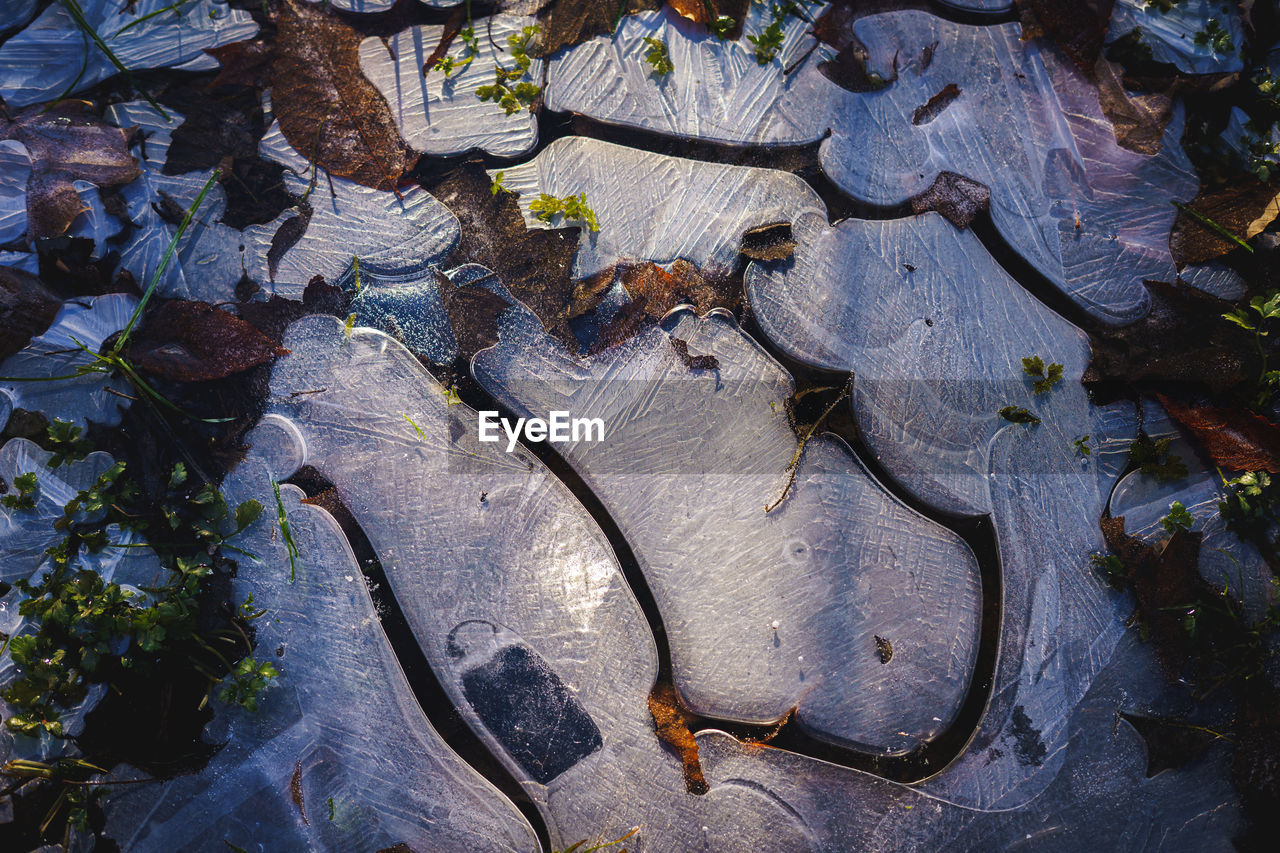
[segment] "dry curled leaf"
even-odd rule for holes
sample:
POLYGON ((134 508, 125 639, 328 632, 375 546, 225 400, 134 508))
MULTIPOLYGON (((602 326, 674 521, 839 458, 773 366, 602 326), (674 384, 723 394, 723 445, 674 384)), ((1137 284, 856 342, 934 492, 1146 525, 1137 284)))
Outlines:
POLYGON ((713 355, 691 355, 687 341, 673 337, 669 339, 672 347, 686 367, 692 370, 719 370, 719 360, 713 355))
POLYGON ((135 366, 151 374, 173 381, 188 382, 221 379, 265 363, 289 352, 274 343, 248 322, 204 302, 174 300, 163 304, 150 315, 130 341, 128 356, 135 366))
POLYGON ((797 245, 790 222, 782 222, 752 228, 744 233, 740 245, 740 253, 749 258, 761 261, 772 261, 785 259, 792 255, 797 245))
POLYGON ((697 743, 690 728, 694 717, 681 707, 673 686, 660 681, 649 694, 648 703, 658 737, 675 750, 682 760, 686 788, 689 793, 699 795, 707 793, 709 787, 701 769, 697 743))
POLYGON ((1244 242, 1258 234, 1280 215, 1280 183, 1261 183, 1249 175, 1221 189, 1200 192, 1185 208, 1179 210, 1171 231, 1169 244, 1173 258, 1179 265, 1203 263, 1239 248, 1239 243, 1225 236, 1204 219, 1210 220, 1244 242))
POLYGON ((85 102, 65 101, 50 107, 34 106, 21 111, 10 121, 0 115, 0 140, 16 140, 25 146, 31 159, 31 171, 28 181, 26 202, 29 240, 57 237, 65 233, 77 216, 87 209, 73 186, 73 181, 84 180, 103 188, 128 184, 141 174, 136 160, 128 151, 129 131, 102 123, 89 113, 85 102))
POLYGON ((915 110, 912 117, 912 124, 917 126, 931 123, 957 99, 963 93, 955 83, 948 83, 938 92, 929 98, 926 103, 915 110))
POLYGON ((1280 427, 1247 409, 1187 405, 1161 394, 1157 396, 1171 418, 1194 436, 1216 466, 1229 471, 1266 471, 1273 474, 1280 474, 1280 427))
POLYGON ((739 277, 723 275, 710 277, 688 261, 678 259, 672 263, 669 271, 652 262, 620 263, 614 267, 614 273, 620 280, 630 300, 601 330, 593 349, 602 350, 627 340, 648 324, 657 321, 678 305, 689 302, 698 314, 703 314, 715 308, 736 309, 740 303, 742 285, 739 277))

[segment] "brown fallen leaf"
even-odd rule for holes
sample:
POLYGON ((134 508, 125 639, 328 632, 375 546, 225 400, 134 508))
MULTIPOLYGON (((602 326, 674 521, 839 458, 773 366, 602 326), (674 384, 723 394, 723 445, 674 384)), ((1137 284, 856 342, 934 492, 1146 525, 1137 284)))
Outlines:
POLYGON ((467 163, 437 178, 427 186, 428 191, 451 210, 460 221, 461 238, 447 265, 479 264, 494 272, 511 293, 534 312, 547 330, 576 352, 577 344, 567 320, 575 286, 571 280, 572 264, 578 245, 579 228, 528 229, 513 192, 492 193, 490 177, 478 164, 467 163))
POLYGON ((314 211, 307 201, 299 201, 296 206, 298 211, 297 215, 288 219, 281 224, 273 236, 267 254, 270 281, 274 282, 274 278, 279 262, 290 249, 294 247, 305 234, 314 211))
POLYGON ((1273 474, 1280 474, 1280 427, 1247 409, 1187 405, 1162 394, 1156 394, 1157 398, 1173 420, 1192 434, 1216 466, 1228 471, 1266 471, 1273 474))
POLYGON ((1169 244, 1173 259, 1180 265, 1202 263, 1239 248, 1239 243, 1225 236, 1201 218, 1210 220, 1239 239, 1246 241, 1260 233, 1280 215, 1280 182, 1262 183, 1248 175, 1223 188, 1210 191, 1202 190, 1186 207, 1195 213, 1180 208, 1171 230, 1169 244))
POLYGON ((267 362, 289 352, 274 343, 248 322, 203 302, 175 300, 165 303, 149 315, 130 341, 128 355, 134 365, 149 373, 172 381, 191 382, 221 379, 267 362))
POLYGON ((1125 533, 1125 518, 1104 516, 1099 523, 1108 547, 1125 565, 1135 596, 1138 615, 1147 628, 1166 677, 1174 682, 1184 674, 1190 661, 1191 650, 1184 620, 1187 610, 1214 594, 1199 574, 1198 567, 1201 533, 1178 529, 1163 546, 1154 546, 1125 533))
POLYGON ((713 355, 690 355, 688 341, 673 337, 668 339, 672 347, 687 368, 691 370, 719 370, 719 360, 713 355))
POLYGON ((212 85, 270 83, 275 116, 288 143, 302 155, 330 173, 376 189, 395 191, 400 179, 417 158, 401 137, 388 103, 361 71, 357 50, 365 36, 335 14, 316 5, 294 0, 282 0, 275 9, 276 38, 269 42, 257 39, 209 50, 224 66, 212 85))
POLYGON ((297 808, 303 820, 305 825, 310 826, 309 821, 306 813, 301 782, 302 769, 301 760, 296 765, 295 770, 290 781, 290 790, 291 800, 297 808))
POLYGON ((989 208, 990 190, 983 184, 953 172, 945 171, 940 173, 928 189, 909 200, 913 211, 917 215, 927 211, 936 211, 959 229, 966 229, 980 212, 989 208))
POLYGON ((498 316, 509 306, 501 297, 489 290, 478 286, 459 287, 438 271, 436 275, 438 290, 456 339, 459 357, 466 362, 476 353, 498 342, 498 316))
POLYGON ((679 15, 696 23, 706 25, 711 23, 722 17, 727 17, 735 20, 735 29, 740 32, 749 8, 750 0, 666 0, 666 5, 679 15))
POLYGON ((1022 38, 1026 40, 1038 37, 1047 37, 1086 74, 1091 74, 1101 52, 1116 0, 1016 0, 1022 27, 1022 38))
POLYGON ((1100 108, 1112 125, 1117 144, 1126 149, 1149 156, 1159 153, 1165 128, 1172 115, 1173 98, 1169 92, 1130 93, 1122 83, 1120 66, 1099 55, 1094 70, 1100 108))
POLYGON ((0 362, 24 348, 32 337, 42 334, 50 325, 63 304, 56 294, 44 285, 39 278, 16 268, 0 266, 0 327, 5 331, 0 337, 0 362))
POLYGON ((73 185, 76 180, 88 181, 104 188, 128 184, 140 175, 136 159, 127 151, 131 131, 104 124, 89 112, 87 102, 63 101, 47 108, 38 104, 23 110, 10 121, 0 115, 0 140, 16 139, 25 146, 31 158, 31 171, 27 187, 28 240, 57 237, 65 233, 77 216, 86 210, 73 185))
POLYGON ((663 0, 625 0, 625 8, 621 8, 624 3, 613 0, 548 0, 538 10, 537 19, 542 31, 538 39, 530 46, 529 53, 534 56, 547 57, 565 48, 582 43, 598 35, 612 32, 619 17, 642 11, 658 10, 663 4, 663 0))
POLYGON ((709 788, 701 769, 697 743, 689 725, 695 718, 681 707, 673 686, 667 683, 660 682, 655 685, 648 698, 648 705, 659 739, 673 748, 682 760, 686 789, 690 794, 701 795, 707 793, 709 788))
POLYGON ((599 351, 614 346, 632 337, 648 324, 658 321, 668 312, 681 303, 691 303, 698 314, 703 314, 717 307, 736 312, 741 302, 741 278, 737 275, 707 276, 696 266, 682 259, 672 262, 670 272, 651 262, 620 263, 613 268, 631 299, 600 331, 592 350, 599 351))
POLYGON ((1146 285, 1152 308, 1143 318, 1130 325, 1117 328, 1101 327, 1090 330, 1091 360, 1081 381, 1105 403, 1129 392, 1133 386, 1153 382, 1174 382, 1184 387, 1220 395, 1257 374, 1256 370, 1247 363, 1240 330, 1221 319, 1232 307, 1230 303, 1179 282, 1167 283, 1148 281, 1146 285))

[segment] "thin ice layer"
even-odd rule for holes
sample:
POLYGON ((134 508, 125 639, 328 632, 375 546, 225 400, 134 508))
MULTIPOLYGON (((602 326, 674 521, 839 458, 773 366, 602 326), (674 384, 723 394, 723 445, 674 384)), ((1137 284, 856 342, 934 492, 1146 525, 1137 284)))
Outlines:
POLYGON ((282 460, 272 457, 269 424, 250 437, 260 448, 230 474, 223 490, 232 503, 254 498, 269 508, 236 544, 258 558, 240 557, 236 596, 250 595, 265 615, 255 622, 258 660, 270 660, 281 671, 256 713, 220 704, 205 737, 224 745, 201 774, 176 778, 158 785, 115 786, 107 808, 107 835, 130 851, 323 850, 433 850, 538 851, 536 836, 514 806, 451 750, 426 720, 384 635, 358 563, 335 520, 322 509, 301 503, 303 492, 289 484, 281 487, 283 510, 300 553, 293 576, 277 520, 271 479, 282 460))
POLYGON ((881 91, 861 94, 848 104, 819 152, 824 171, 849 194, 879 204, 897 204, 929 188, 940 171, 953 171, 990 186, 992 221, 1014 249, 1079 305, 1105 323, 1123 323, 1140 317, 1148 305, 1143 279, 1170 280, 1175 273, 1167 238, 1177 209, 1169 201, 1190 199, 1198 184, 1179 142, 1183 125, 1181 108, 1175 108, 1158 155, 1148 156, 1121 149, 1099 107, 1095 89, 1068 60, 1052 48, 1021 40, 1018 24, 983 27, 965 26, 911 11, 859 18, 853 29, 869 50, 869 67, 888 79, 896 55, 899 68, 897 80, 881 91), (939 111, 923 109, 951 83, 958 87, 960 95, 939 111), (924 49, 936 43, 926 68, 924 49))
POLYGON ((658 740, 646 703, 659 667, 652 637, 604 536, 572 494, 531 454, 476 441, 476 412, 454 403, 408 351, 381 333, 357 327, 348 337, 334 318, 310 317, 293 324, 284 343, 292 352, 275 364, 270 418, 291 436, 288 468, 308 463, 332 481, 373 545, 415 636, 454 705, 491 751, 512 772, 546 819, 554 850, 585 839, 613 840, 639 826, 627 849, 658 851, 698 850, 707 831, 740 839, 754 850, 804 850, 802 829, 790 828, 781 810, 746 791, 688 794, 679 758, 658 740))
POLYGON ((784 411, 794 386, 787 373, 728 319, 680 313, 669 330, 650 328, 626 344, 581 361, 568 354, 521 305, 503 314, 499 344, 475 357, 472 374, 496 399, 522 416, 544 416, 552 410, 603 420, 605 439, 556 445, 602 501, 629 541, 658 604, 671 644, 675 685, 690 708, 704 715, 751 722, 776 721, 798 704, 798 721, 820 737, 885 754, 907 752, 941 733, 955 716, 966 692, 976 652, 981 592, 975 558, 958 537, 901 505, 868 474, 839 439, 819 436, 807 444, 788 496, 771 513, 765 510, 784 490, 798 442, 784 411), (688 367, 673 342, 683 341, 690 356, 716 358, 715 369, 688 367), (892 645, 892 659, 884 659, 877 637, 892 645))
MULTIPOLYGON (((744 37, 735 41, 721 40, 668 8, 624 17, 613 35, 600 35, 557 54, 549 66, 546 100, 548 109, 580 113, 605 122, 702 140, 741 144, 795 144, 817 141, 828 127, 829 101, 838 100, 840 90, 816 70, 821 56, 810 51, 815 45, 810 24, 794 14, 783 20, 783 41, 776 58, 762 66, 756 61, 753 45, 744 37), (675 70, 659 77, 645 59, 647 37, 664 41, 675 70), (795 64, 797 68, 784 76, 783 70, 795 64)), ((758 37, 773 19, 768 4, 751 3, 743 32, 758 37)))
POLYGON ((94 371, 79 375, 78 370, 92 363, 106 339, 126 326, 137 304, 137 299, 129 294, 114 293, 101 296, 86 297, 65 302, 47 331, 31 340, 27 347, 0 363, 0 392, 9 395, 13 407, 41 412, 49 418, 70 421, 86 429, 90 420, 106 426, 116 426, 132 400, 132 385, 112 373, 94 371))
POLYGON ((1158 3, 1145 0, 1117 0, 1111 15, 1106 41, 1110 43, 1138 29, 1141 33, 1141 44, 1150 51, 1150 58, 1153 62, 1174 64, 1179 71, 1191 74, 1204 74, 1240 71, 1244 65, 1241 55, 1245 42, 1244 26, 1238 6, 1223 0, 1182 0, 1172 3, 1158 3))
MULTIPOLYGON (((88 25, 100 36, 123 65, 132 71, 175 67, 185 70, 206 70, 218 67, 216 61, 204 53, 205 49, 252 38, 259 29, 248 12, 230 8, 224 0, 202 0, 174 5, 170 0, 139 0, 124 7, 116 0, 78 0, 88 25)), ((116 67, 77 25, 64 3, 51 3, 36 20, 0 46, 0 94, 10 106, 26 106, 87 88, 118 72, 116 67)))
POLYGON ((854 373, 853 411, 870 446, 890 474, 924 500, 954 512, 992 514, 1002 563, 1002 629, 992 699, 974 742, 946 772, 923 786, 941 797, 977 807, 1013 807, 1037 795, 1059 771, 1069 715, 1124 630, 1116 603, 1089 567, 1088 554, 1104 550, 1097 523, 1135 430, 1130 408, 1093 409, 1079 380, 1090 356, 1086 336, 1025 292, 995 265, 971 233, 957 231, 935 214, 881 223, 849 219, 831 228, 814 216, 800 223, 798 256, 788 266, 748 268, 746 290, 764 334, 791 356, 809 364, 854 373), (1039 356, 1045 366, 1062 364, 1062 380, 1038 395, 1021 359, 1039 356), (1004 405, 1024 408, 1043 421, 1037 425, 1010 423, 997 413, 1004 405), (1032 734, 1045 750, 1018 751, 1032 734), (1089 456, 1077 449, 1076 440, 1088 444, 1089 456))
POLYGON ((529 207, 543 193, 558 197, 583 194, 598 218, 599 232, 583 229, 574 265, 574 277, 585 277, 606 268, 623 258, 665 263, 681 258, 709 271, 728 272, 736 266, 742 233, 757 226, 791 221, 806 210, 825 210, 819 197, 803 180, 786 172, 695 161, 646 152, 583 137, 567 137, 552 142, 530 162, 504 170, 503 187, 520 194, 519 203, 530 228, 582 224, 555 217, 550 226, 538 220, 529 207))
MULTIPOLYGON (((359 51, 361 70, 387 100, 403 138, 416 151, 434 155, 449 156, 479 150, 496 156, 515 157, 530 151, 537 141, 537 118, 524 107, 510 115, 494 101, 482 102, 476 92, 479 87, 493 84, 496 65, 508 70, 515 67, 508 38, 535 23, 532 18, 497 14, 476 24, 480 52, 466 65, 446 78, 442 70, 425 69, 445 30, 444 25, 412 26, 386 39, 370 37, 362 42, 359 51)), ((468 54, 462 39, 455 37, 447 55, 459 61, 468 54)), ((528 80, 540 85, 543 62, 534 58, 528 72, 528 80)))

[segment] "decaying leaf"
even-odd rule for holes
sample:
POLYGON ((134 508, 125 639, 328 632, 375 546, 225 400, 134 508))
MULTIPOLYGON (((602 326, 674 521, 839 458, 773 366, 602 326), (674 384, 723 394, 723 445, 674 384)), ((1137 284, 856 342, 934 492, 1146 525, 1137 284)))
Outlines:
POLYGON ((598 0, 550 0, 539 7, 537 18, 542 31, 538 40, 530 46, 529 55, 540 57, 547 57, 566 47, 574 46, 601 34, 611 33, 620 17, 638 12, 658 10, 663 4, 662 0, 625 0, 625 8, 622 2, 602 2, 598 0))
POLYGON ((1116 0, 1016 0, 1022 24, 1022 36, 1024 40, 1043 36, 1049 39, 1086 74, 1092 73, 1094 65, 1100 55, 1116 0))
POLYGON ((672 347, 685 365, 692 370, 719 370, 719 360, 713 355, 691 355, 687 341, 673 337, 669 339, 672 347))
POLYGON ((912 124, 917 126, 927 124, 935 120, 952 103, 963 94, 955 83, 948 83, 938 92, 930 97, 928 101, 913 112, 912 124))
POLYGON ((272 239, 267 254, 268 268, 270 280, 274 282, 277 268, 280 261, 289 250, 294 247, 304 235, 310 223, 313 211, 310 205, 305 201, 301 201, 297 204, 298 214, 281 223, 272 239))
POLYGON ((1199 264, 1225 254, 1239 247, 1238 243, 1219 232, 1210 222, 1216 224, 1241 240, 1247 241, 1265 229, 1280 213, 1280 184, 1260 182, 1251 177, 1246 177, 1226 187, 1210 191, 1201 191, 1184 209, 1180 209, 1170 234, 1170 247, 1173 258, 1179 264, 1199 264))
POLYGON ((707 276, 696 266, 682 259, 672 262, 670 272, 651 262, 621 263, 614 267, 614 274, 620 279, 631 300, 601 330, 593 347, 597 351, 613 346, 632 337, 644 326, 660 319, 679 304, 688 303, 693 305, 697 313, 703 314, 717 307, 735 311, 741 300, 741 278, 730 276, 707 276))
POLYGON ((221 379, 267 362, 289 352, 275 344, 248 322, 203 302, 175 300, 163 304, 149 316, 130 341, 128 356, 137 367, 151 374, 174 381, 189 382, 221 379))
POLYGON ((271 83, 273 111, 284 136, 294 149, 332 174, 377 189, 393 191, 416 157, 400 136, 388 103, 360 70, 358 47, 365 36, 322 6, 285 0, 275 8, 276 38, 268 44, 254 39, 209 51, 225 66, 213 85, 271 83))
POLYGON ((797 245, 790 222, 781 222, 752 228, 744 233, 740 246, 740 253, 751 259, 762 261, 772 261, 785 259, 792 255, 797 245))
POLYGON ((88 181, 102 187, 113 187, 131 182, 141 174, 136 160, 128 151, 129 131, 104 124, 89 113, 85 102, 64 101, 50 107, 34 106, 21 111, 10 121, 0 115, 0 140, 15 139, 27 147, 32 167, 27 189, 28 238, 32 240, 63 235, 78 215, 86 210, 73 185, 76 180, 88 181))
POLYGON ((910 199, 913 212, 917 215, 926 211, 936 211, 958 228, 965 229, 980 212, 989 208, 990 190, 983 184, 953 172, 942 171, 928 189, 910 199))
POLYGON ((1135 595, 1138 616, 1149 631, 1164 673, 1171 680, 1179 679, 1189 662, 1190 652, 1184 621, 1188 611, 1214 594, 1198 573, 1201 533, 1177 529, 1166 543, 1158 547, 1125 533, 1125 517, 1108 517, 1100 519, 1100 526, 1109 549, 1117 555, 1125 566, 1135 595))
POLYGON ((1216 466, 1228 471, 1264 471, 1280 475, 1280 427, 1246 409, 1187 405, 1163 395, 1156 395, 1172 419, 1194 436, 1216 466))
POLYGON ((301 782, 302 768, 300 760, 296 765, 295 770, 290 781, 290 793, 291 799, 298 810, 303 820, 304 824, 309 826, 309 820, 306 813, 301 782))
POLYGON ((736 24, 735 29, 740 33, 742 24, 749 10, 750 0, 666 0, 666 5, 678 14, 696 23, 706 25, 724 17, 731 18, 736 24))
POLYGON ((31 338, 42 334, 50 325, 61 307, 61 300, 35 276, 16 268, 0 266, 0 327, 5 331, 0 336, 0 362, 24 348, 31 338))
POLYGON ((496 294, 482 287, 459 287, 438 271, 436 277, 438 289, 456 339, 459 357, 466 362, 477 352, 498 342, 497 318, 507 307, 506 302, 496 294))
POLYGON ((1145 282, 1152 308, 1141 320, 1124 327, 1094 329, 1090 334, 1092 358, 1081 380, 1105 400, 1114 398, 1116 390, 1147 382, 1171 381, 1204 389, 1217 395, 1239 384, 1251 375, 1242 354, 1240 331, 1220 318, 1232 308, 1231 304, 1182 283, 1145 282))
POLYGON ((1159 153, 1165 128, 1172 115, 1173 99, 1168 92, 1130 93, 1123 86, 1120 66, 1099 55, 1094 69, 1100 107, 1112 125, 1117 144, 1129 150, 1151 156, 1159 153))
POLYGON ((699 795, 707 793, 709 789, 700 765, 698 746, 690 727, 694 717, 681 707, 673 686, 660 681, 650 693, 648 700, 649 709, 654 721, 658 737, 676 751, 683 763, 686 788, 689 793, 699 795))
POLYGON ((546 329, 576 352, 577 346, 568 322, 574 287, 571 278, 573 258, 577 251, 579 227, 528 230, 513 192, 492 192, 492 182, 483 169, 476 164, 464 164, 434 181, 428 188, 430 193, 448 207, 461 222, 461 241, 450 258, 450 264, 477 263, 493 271, 512 294, 531 309, 546 329))

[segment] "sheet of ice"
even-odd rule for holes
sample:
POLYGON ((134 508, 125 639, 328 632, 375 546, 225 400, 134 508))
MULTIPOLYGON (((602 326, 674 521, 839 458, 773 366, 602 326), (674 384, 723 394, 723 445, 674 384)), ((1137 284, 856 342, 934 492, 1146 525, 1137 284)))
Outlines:
POLYGON ((1130 33, 1136 28, 1141 29, 1141 43, 1151 49, 1153 62, 1173 64, 1181 71, 1191 74, 1204 74, 1240 71, 1243 67, 1241 52, 1245 42, 1244 28, 1237 5, 1223 0, 1181 0, 1165 9, 1148 0, 1117 0, 1112 13, 1106 41, 1110 43, 1130 33), (1196 44, 1197 37, 1208 30, 1210 20, 1216 21, 1220 31, 1228 35, 1231 45, 1221 44, 1222 50, 1217 50, 1209 39, 1205 44, 1196 44))
MULTIPOLYGON (((79 0, 86 19, 125 67, 131 70, 178 67, 184 70, 206 70, 218 67, 216 60, 204 53, 205 49, 251 38, 259 28, 247 11, 231 9, 224 0, 196 0, 176 7, 168 0, 139 0, 124 10, 118 0, 79 0)), ((55 98, 68 90, 81 91, 118 72, 115 66, 76 24, 63 3, 51 3, 35 21, 0 46, 0 94, 10 106, 24 106, 55 98)))
POLYGON ((1008 11, 1014 7, 1014 0, 935 0, 941 7, 950 7, 967 11, 988 12, 992 13, 1008 11))
POLYGON ((600 35, 558 54, 551 60, 545 96, 549 110, 576 112, 608 123, 638 127, 667 134, 728 143, 793 144, 817 141, 830 125, 829 111, 844 92, 816 69, 823 56, 818 50, 804 56, 815 45, 810 24, 797 16, 788 16, 783 24, 784 40, 775 60, 761 67, 745 34, 758 35, 772 20, 769 4, 751 3, 746 20, 744 37, 736 41, 723 41, 669 9, 624 17, 614 35, 600 35), (645 60, 645 37, 665 41, 675 71, 657 78, 645 60), (800 64, 788 75, 781 73, 799 60, 800 64))
POLYGON ((1004 275, 971 233, 957 231, 934 213, 909 219, 871 222, 851 219, 832 227, 813 214, 796 223, 799 246, 793 262, 773 268, 752 264, 746 274, 747 293, 764 334, 799 361, 855 374, 852 408, 868 444, 892 476, 923 500, 953 512, 993 515, 1002 562, 1004 618, 992 701, 973 745, 948 771, 923 787, 947 798, 978 807, 1012 807, 1039 793, 1057 771, 1068 716, 1124 629, 1105 588, 1088 568, 1088 554, 1104 550, 1097 523, 1136 429, 1130 408, 1093 409, 1079 380, 1089 358, 1088 338, 1004 275), (1020 358, 1035 356, 1064 365, 1062 382, 1045 395, 1035 395, 1020 358), (1036 427, 1006 423, 996 412, 1004 405, 1026 406, 1044 421, 1036 427), (1017 745, 1033 730, 1047 747, 1040 761, 1025 761, 1017 745), (1089 435, 1090 457, 1078 453, 1071 442, 1089 435))
POLYGON ((744 788, 773 803, 795 823, 803 823, 813 841, 806 849, 830 851, 858 850, 873 853, 910 850, 987 851, 1078 851, 1099 844, 1116 851, 1226 850, 1243 825, 1228 774, 1230 752, 1222 743, 1211 746, 1207 755, 1175 771, 1146 776, 1147 758, 1144 740, 1117 712, 1158 715, 1178 705, 1178 697, 1164 686, 1150 649, 1129 632, 1089 693, 1070 716, 1070 736, 1061 747, 1064 770, 1038 798, 1019 809, 986 812, 955 806, 924 791, 780 750, 746 748, 725 734, 708 730, 697 737, 711 789, 744 788))
POLYGON ((24 240, 27 231, 26 190, 31 170, 30 156, 25 145, 16 140, 2 140, 0 144, 0 245, 24 240))
MULTIPOLYGON (((476 94, 477 87, 493 84, 495 66, 514 68, 507 37, 536 22, 532 18, 497 14, 476 24, 480 52, 470 63, 447 79, 442 71, 431 70, 424 76, 423 70, 446 28, 442 25, 410 27, 386 39, 371 37, 361 43, 359 54, 362 71, 388 101, 404 140, 416 151, 445 156, 480 150, 496 156, 515 157, 532 150, 537 140, 537 118, 524 108, 509 116, 495 102, 482 102, 476 94)), ((533 58, 527 75, 536 85, 541 83, 543 61, 533 58)), ((466 51, 461 39, 455 38, 448 54, 457 60, 466 51)))
POLYGON ((776 720, 797 704, 799 722, 820 737, 881 753, 907 752, 943 731, 957 712, 968 687, 977 645, 981 595, 976 560, 959 538, 901 505, 866 472, 840 440, 824 436, 808 443, 790 495, 770 514, 764 508, 781 493, 798 443, 783 408, 794 384, 784 370, 725 317, 698 319, 687 311, 672 316, 669 330, 653 328, 618 348, 578 362, 521 306, 513 306, 500 321, 500 343, 473 359, 474 377, 500 402, 525 417, 565 410, 577 418, 602 418, 605 440, 555 445, 603 502, 627 538, 655 595, 671 643, 675 685, 690 708, 704 715, 758 723, 776 720), (671 340, 685 340, 691 353, 712 355, 720 362, 716 370, 694 370, 684 365, 671 340), (892 643, 892 660, 882 664, 875 636, 892 643))
MULTIPOLYGON (((297 299, 315 274, 334 282, 350 269, 353 257, 359 256, 362 272, 396 281, 419 278, 451 250, 459 235, 457 218, 424 190, 412 186, 401 191, 401 198, 337 177, 320 176, 307 199, 314 212, 303 236, 280 258, 273 281, 267 255, 279 227, 299 214, 294 208, 284 212, 272 222, 238 231, 218 222, 226 206, 221 186, 213 186, 164 275, 165 295, 216 302, 234 299, 235 284, 246 274, 267 292, 297 299)), ((182 117, 167 123, 148 103, 132 102, 113 106, 112 119, 122 125, 135 124, 148 133, 145 158, 138 152, 143 177, 123 189, 131 218, 141 226, 132 242, 122 250, 122 264, 141 281, 149 281, 176 230, 151 206, 162 190, 187 210, 211 173, 194 172, 173 176, 162 173, 172 134, 182 117)), ((274 122, 260 144, 262 156, 289 167, 283 177, 288 190, 300 199, 311 188, 312 166, 288 144, 274 122)))
POLYGON ((309 463, 335 484, 376 550, 398 602, 434 671, 463 717, 521 784, 547 821, 554 850, 584 839, 614 839, 640 825, 627 849, 657 851, 702 849, 703 827, 746 841, 755 850, 797 850, 783 813, 748 792, 714 792, 700 798, 686 792, 679 758, 659 743, 646 703, 659 665, 652 637, 604 536, 577 500, 537 459, 518 447, 512 454, 476 438, 476 413, 461 404, 450 405, 442 388, 403 347, 378 331, 357 328, 347 337, 337 319, 316 316, 294 323, 284 341, 292 352, 274 365, 270 419, 279 425, 290 467, 309 463))
POLYGON ((727 272, 736 265, 742 233, 752 227, 791 220, 807 210, 826 210, 817 194, 802 179, 782 171, 702 162, 640 151, 588 138, 568 137, 553 141, 530 162, 504 170, 503 187, 520 194, 519 204, 529 227, 552 227, 562 224, 558 219, 549 226, 536 218, 528 207, 543 192, 559 197, 584 193, 598 220, 599 232, 583 230, 574 264, 575 277, 589 276, 625 258, 663 263, 682 258, 706 270, 727 272))
MULTIPOLYGON (((254 604, 268 613, 256 623, 257 658, 271 660, 281 671, 256 714, 219 704, 205 736, 225 745, 201 773, 158 784, 113 787, 106 833, 130 851, 225 851, 232 845, 245 851, 386 849, 538 851, 537 837, 512 804, 454 753, 427 722, 384 635, 359 566, 336 522, 322 509, 302 503, 299 488, 281 486, 284 509, 300 554, 294 579, 274 509, 268 509, 238 544, 259 557, 241 559, 235 594, 253 594, 254 604)), ((282 461, 265 448, 259 448, 228 477, 223 489, 232 503, 253 497, 269 508, 276 506, 271 481, 282 461)), ((254 436, 267 439, 274 425, 268 424, 254 436)))
POLYGON ((30 341, 27 347, 0 363, 0 391, 8 393, 13 407, 42 412, 51 420, 56 418, 77 423, 84 429, 90 420, 106 426, 115 426, 130 403, 131 384, 121 378, 98 371, 76 376, 77 369, 92 362, 106 339, 126 326, 138 300, 129 294, 114 293, 101 296, 81 298, 65 302, 48 330, 30 341))
POLYGON ((1148 309, 1143 279, 1172 280, 1174 269, 1167 238, 1177 209, 1169 201, 1191 199, 1199 186, 1179 142, 1184 124, 1180 106, 1169 123, 1159 155, 1145 156, 1118 147, 1110 123, 1101 115, 1095 90, 1057 50, 1021 40, 1019 24, 979 27, 951 23, 920 12, 904 11, 860 18, 853 28, 870 53, 869 67, 889 79, 895 54, 901 70, 896 81, 883 90, 858 95, 843 108, 832 134, 819 149, 823 168, 833 181, 855 197, 879 204, 896 204, 928 188, 941 170, 954 171, 990 186, 992 221, 1016 251, 1097 319, 1117 324, 1135 320, 1148 309), (915 112, 951 83, 961 94, 931 120, 914 121, 915 112), (923 49, 936 41, 928 68, 921 70, 923 49))

